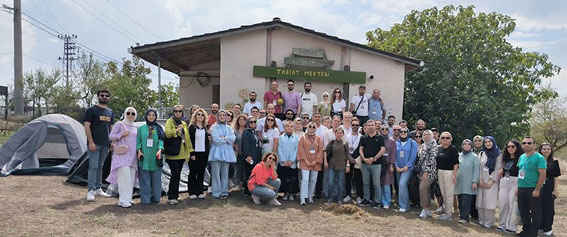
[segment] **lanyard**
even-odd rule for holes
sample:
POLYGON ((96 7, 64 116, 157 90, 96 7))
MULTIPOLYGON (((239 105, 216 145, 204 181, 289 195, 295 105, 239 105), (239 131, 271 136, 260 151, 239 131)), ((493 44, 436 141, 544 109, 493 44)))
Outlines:
POLYGON ((360 136, 360 134, 358 134, 354 137, 353 138, 351 142, 351 146, 355 147, 354 146, 355 142, 360 136))

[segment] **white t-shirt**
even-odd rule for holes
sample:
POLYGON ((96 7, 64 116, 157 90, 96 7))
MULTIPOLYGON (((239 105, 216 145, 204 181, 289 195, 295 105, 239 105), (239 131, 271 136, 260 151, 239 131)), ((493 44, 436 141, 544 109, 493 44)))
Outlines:
POLYGON ((322 125, 318 127, 315 133, 319 138, 323 140, 325 136, 325 135, 329 129, 328 129, 324 126, 322 125))
POLYGON ((344 99, 340 101, 336 100, 335 101, 333 104, 333 110, 335 113, 340 112, 342 112, 342 109, 346 107, 346 104, 344 99))
POLYGON ((346 136, 347 134, 351 134, 352 132, 352 127, 353 129, 352 125, 349 129, 345 128, 345 127, 344 125, 340 125, 341 129, 342 128, 345 135, 346 136))
POLYGON ((251 114, 250 110, 254 107, 256 107, 260 110, 264 109, 263 108, 263 104, 260 102, 257 101, 253 103, 249 102, 244 105, 243 112, 244 114, 251 115, 251 114))
POLYGON ((197 128, 195 132, 195 145, 194 143, 195 149, 194 147, 195 152, 204 152, 206 151, 205 144, 206 134, 204 128, 203 129, 199 129, 197 128))
POLYGON ((303 93, 301 94, 302 98, 302 109, 301 113, 303 114, 305 113, 309 114, 309 117, 311 117, 313 113, 313 106, 316 106, 318 103, 317 96, 313 93, 305 94, 307 93, 303 93))
POLYGON ((279 138, 279 130, 276 128, 272 128, 274 129, 269 129, 269 130, 265 132, 262 129, 262 147, 272 149, 274 146, 274 138, 279 138), (267 143, 266 141, 267 139, 267 143))
POLYGON ((358 95, 353 97, 351 101, 352 104, 354 104, 352 109, 355 110, 357 111, 355 115, 362 116, 368 116, 368 101, 372 96, 369 94, 365 94, 364 96, 360 96, 358 95), (363 100, 361 104, 360 101, 362 97, 363 100), (358 106, 359 104, 360 103, 360 105, 359 108, 358 106), (359 110, 356 110, 357 108, 358 107, 358 109, 359 110))
MULTIPOLYGON (((346 139, 349 146, 349 153, 352 154, 358 146, 362 136, 360 133, 356 135, 357 136, 351 134, 345 135, 345 139, 346 139)), ((356 156, 355 168, 360 169, 362 164, 362 161, 359 155, 357 158, 356 156)))
POLYGON ((329 142, 336 139, 336 137, 333 131, 333 129, 328 129, 323 138, 323 146, 326 148, 329 142))

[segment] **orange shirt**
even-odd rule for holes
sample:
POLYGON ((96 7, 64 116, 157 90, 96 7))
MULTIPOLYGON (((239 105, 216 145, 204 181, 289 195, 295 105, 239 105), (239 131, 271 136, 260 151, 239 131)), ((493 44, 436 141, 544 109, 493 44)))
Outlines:
POLYGON ((309 139, 307 134, 304 134, 299 141, 297 157, 297 161, 300 161, 299 169, 304 170, 308 170, 321 171, 323 162, 323 148, 324 150, 322 139, 317 136, 316 135, 313 144, 309 139), (315 164, 311 166, 307 166, 304 160, 308 160, 312 163, 315 162, 315 164))
POLYGON ((249 179, 248 184, 248 190, 252 191, 255 187, 257 183, 257 185, 262 185, 267 182, 269 178, 276 180, 278 176, 274 169, 269 167, 265 166, 264 162, 259 162, 254 168, 249 179))

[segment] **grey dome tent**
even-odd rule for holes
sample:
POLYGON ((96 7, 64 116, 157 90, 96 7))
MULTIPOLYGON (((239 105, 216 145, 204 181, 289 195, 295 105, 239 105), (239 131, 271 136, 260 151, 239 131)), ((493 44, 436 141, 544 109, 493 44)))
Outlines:
POLYGON ((68 116, 60 114, 49 114, 33 120, 20 129, 5 142, 0 149, 0 166, 2 175, 17 174, 49 174, 66 175, 78 160, 86 156, 87 146, 87 141, 83 125, 74 119, 68 116))

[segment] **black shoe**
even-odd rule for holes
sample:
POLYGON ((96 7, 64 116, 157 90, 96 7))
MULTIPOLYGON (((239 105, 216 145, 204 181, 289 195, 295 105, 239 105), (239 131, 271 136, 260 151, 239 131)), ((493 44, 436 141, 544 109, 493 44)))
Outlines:
POLYGON ((374 209, 380 209, 381 208, 381 204, 379 203, 374 203, 373 206, 374 209))
POLYGON ((358 205, 364 207, 369 206, 370 205, 370 201, 366 200, 362 200, 358 205))

